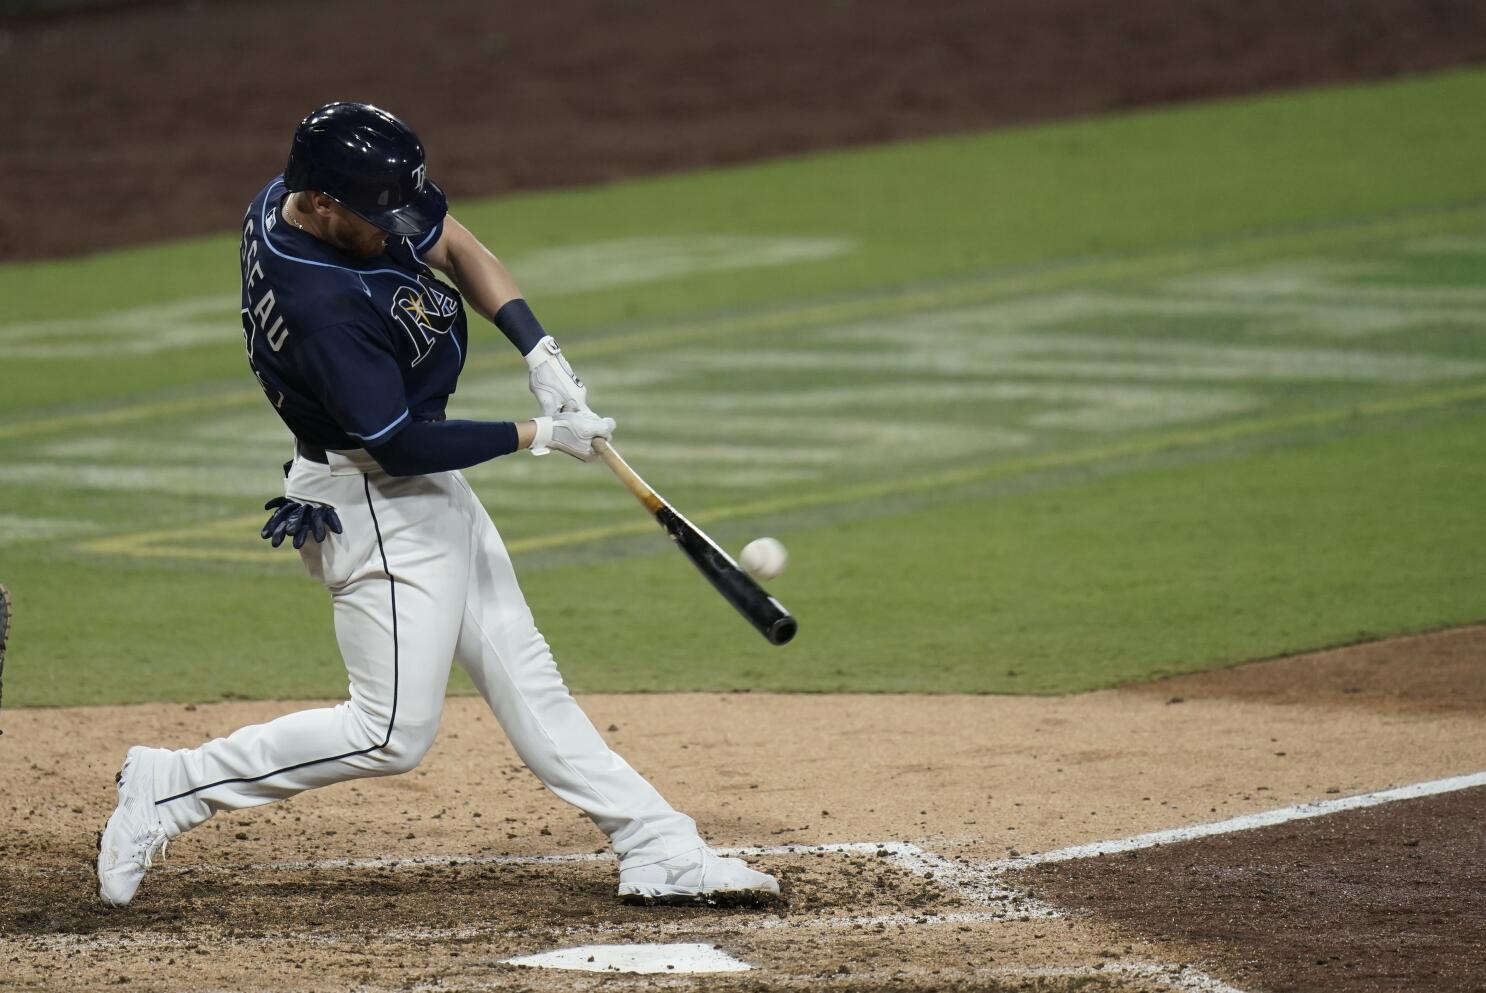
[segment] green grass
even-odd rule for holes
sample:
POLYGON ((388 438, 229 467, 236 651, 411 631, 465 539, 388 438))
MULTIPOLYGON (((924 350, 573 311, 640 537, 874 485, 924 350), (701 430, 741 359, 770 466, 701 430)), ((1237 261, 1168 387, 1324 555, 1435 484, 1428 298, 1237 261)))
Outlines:
MULTIPOLYGON (((725 608, 601 469, 518 456, 468 474, 511 543, 531 601, 576 688, 1061 692, 1479 618, 1480 461, 1472 447, 1486 387, 1486 175, 1478 167, 1486 73, 1467 73, 919 142, 457 207, 530 284, 539 314, 560 333, 632 462, 729 547, 770 532, 790 545, 792 569, 772 587, 802 618, 798 642, 770 649, 725 608), (692 262, 709 250, 735 253, 729 266, 581 288, 561 275, 601 282, 651 251, 692 262), (812 254, 762 265, 750 242, 812 254), (574 589, 603 604, 573 621, 574 589)), ((235 323, 235 240, 228 236, 67 261, 0 268, 0 289, 11 306, 0 333, 0 567, 18 602, 5 702, 17 705, 340 695, 345 680, 329 630, 327 597, 300 574, 291 552, 257 547, 253 513, 278 486, 285 437, 244 370, 235 323), (156 347, 160 328, 185 335, 179 347, 156 347)), ((522 416, 530 406, 519 361, 491 336, 476 350, 451 410, 456 416, 522 416)))
POLYGON ((1486 519, 1461 495, 1486 485, 1478 428, 1486 405, 1474 404, 1372 433, 1290 437, 1285 445, 1214 462, 1155 468, 1135 466, 1096 481, 1049 481, 1029 492, 939 507, 927 529, 921 513, 898 514, 784 535, 796 567, 775 589, 804 619, 799 643, 783 653, 757 642, 670 555, 605 563, 595 568, 542 571, 528 585, 535 604, 558 604, 573 582, 668 591, 666 622, 615 646, 625 617, 650 609, 641 593, 623 596, 591 626, 557 626, 555 643, 573 680, 597 690, 693 688, 832 691, 1069 692, 1480 618, 1486 563, 1460 551, 1486 542, 1486 519), (642 667, 612 666, 615 652, 645 655, 642 667))

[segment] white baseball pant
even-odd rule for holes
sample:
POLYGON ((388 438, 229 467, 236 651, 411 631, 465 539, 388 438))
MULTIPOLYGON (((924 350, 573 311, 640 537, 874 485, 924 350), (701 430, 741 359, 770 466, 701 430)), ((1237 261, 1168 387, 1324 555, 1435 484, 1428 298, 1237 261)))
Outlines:
POLYGON ((345 533, 306 543, 300 553, 306 568, 331 591, 336 634, 350 679, 349 700, 337 706, 294 713, 170 755, 156 770, 157 808, 171 837, 202 823, 218 811, 251 807, 354 778, 402 773, 415 768, 436 738, 452 657, 468 672, 528 768, 555 794, 587 813, 608 836, 621 859, 633 865, 653 862, 699 846, 695 822, 672 808, 650 784, 609 748, 569 693, 525 601, 500 534, 460 472, 397 478, 386 475, 365 452, 328 453, 328 466, 296 457, 286 480, 286 496, 336 507, 345 533))

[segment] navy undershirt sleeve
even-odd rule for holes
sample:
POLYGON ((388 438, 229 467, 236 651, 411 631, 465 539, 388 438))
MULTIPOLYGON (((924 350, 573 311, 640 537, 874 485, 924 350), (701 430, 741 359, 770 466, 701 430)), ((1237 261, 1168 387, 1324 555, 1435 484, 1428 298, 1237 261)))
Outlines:
POLYGON ((518 443, 517 427, 513 422, 497 422, 446 420, 442 421, 415 421, 405 424, 384 442, 367 446, 367 450, 384 470, 392 476, 421 475, 467 468, 516 451, 518 443))

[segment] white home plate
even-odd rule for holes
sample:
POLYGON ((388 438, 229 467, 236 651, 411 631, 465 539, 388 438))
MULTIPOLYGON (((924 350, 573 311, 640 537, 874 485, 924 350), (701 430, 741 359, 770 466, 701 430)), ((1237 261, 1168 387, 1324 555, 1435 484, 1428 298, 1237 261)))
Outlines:
POLYGON ((709 944, 695 943, 663 943, 588 945, 502 960, 506 964, 529 967, 606 972, 643 973, 711 973, 748 971, 752 967, 709 944))

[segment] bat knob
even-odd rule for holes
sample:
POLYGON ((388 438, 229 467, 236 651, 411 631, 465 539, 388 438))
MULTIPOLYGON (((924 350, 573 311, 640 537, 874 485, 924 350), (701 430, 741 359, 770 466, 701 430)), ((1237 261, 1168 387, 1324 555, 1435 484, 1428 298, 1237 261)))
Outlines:
POLYGON ((786 614, 774 621, 764 633, 767 640, 773 645, 783 645, 791 641, 797 633, 798 627, 797 621, 793 616, 786 614))

